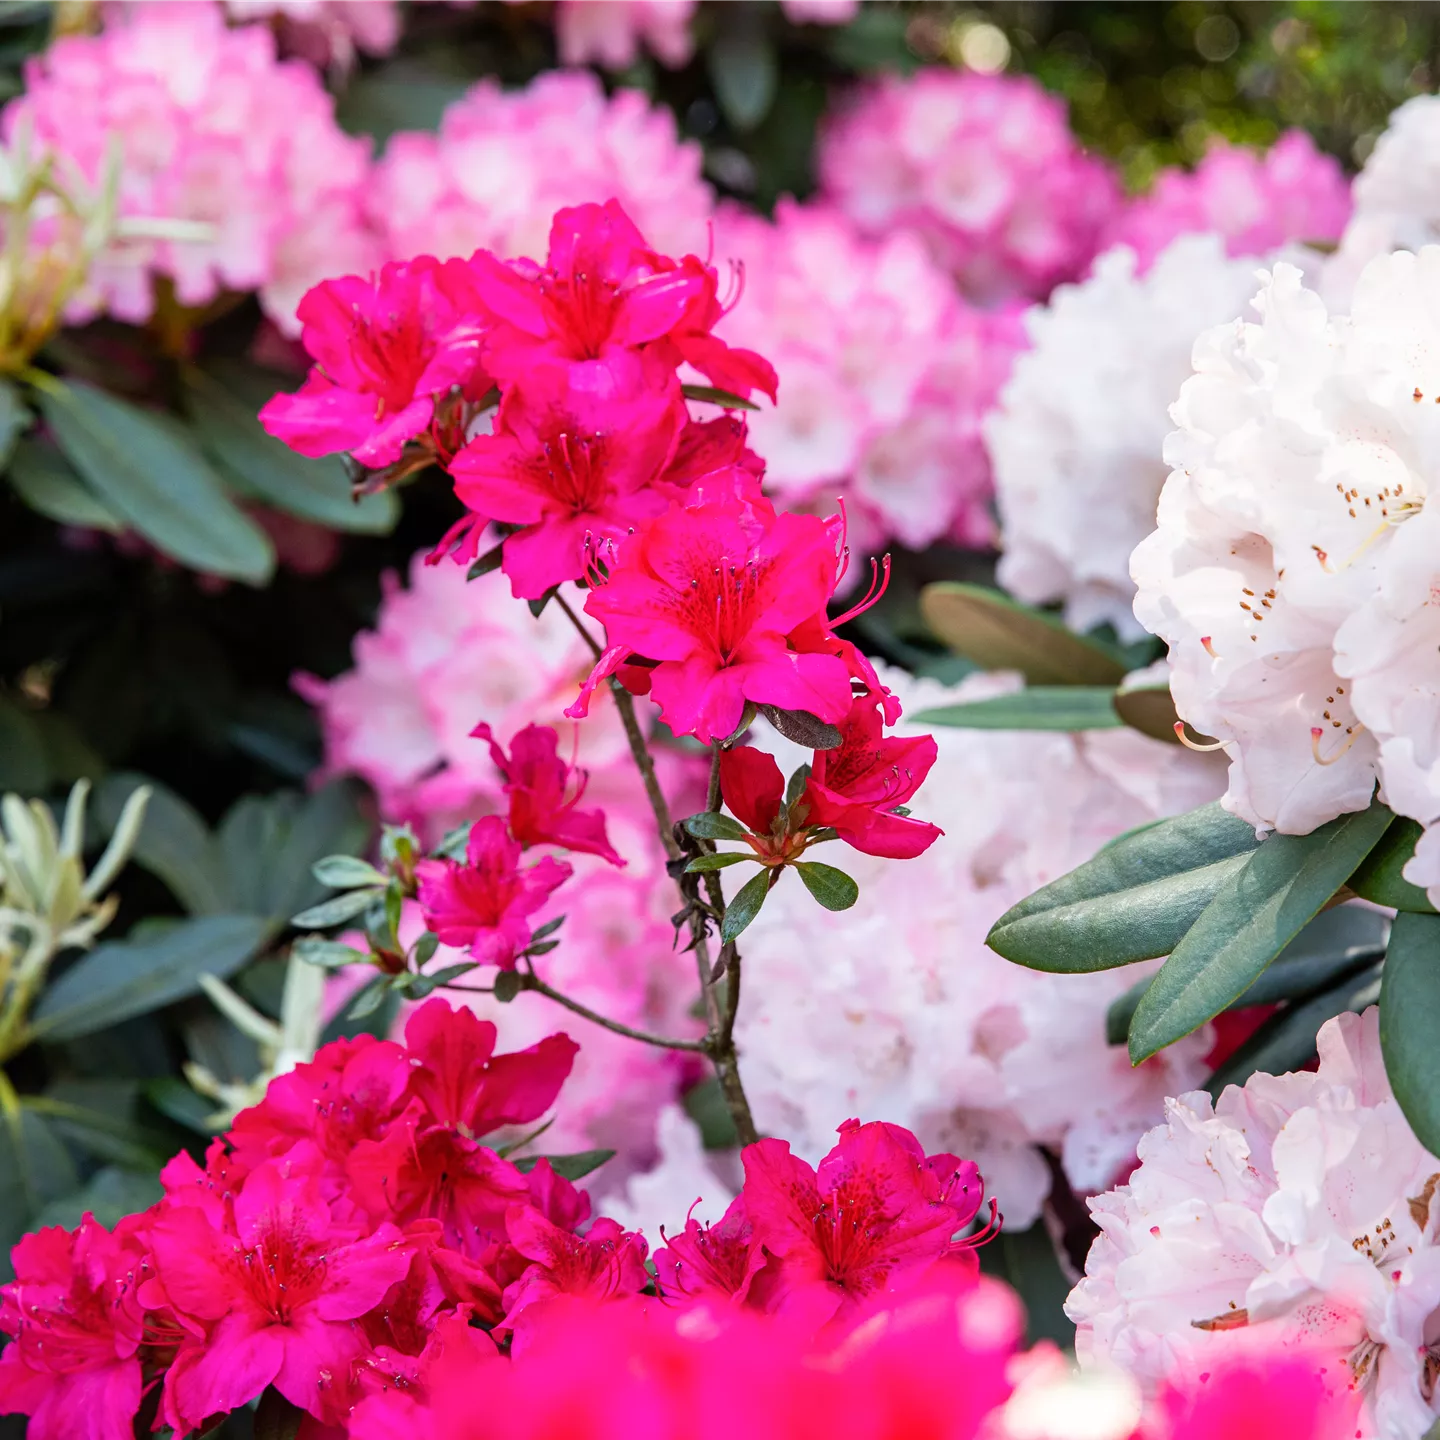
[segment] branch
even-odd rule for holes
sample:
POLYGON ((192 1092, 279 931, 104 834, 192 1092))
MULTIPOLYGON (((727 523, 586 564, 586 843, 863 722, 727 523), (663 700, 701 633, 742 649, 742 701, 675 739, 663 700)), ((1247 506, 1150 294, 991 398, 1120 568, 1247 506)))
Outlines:
POLYGON ((709 1038, 696 1040, 664 1036, 636 1029, 601 1015, 549 986, 532 972, 517 972, 521 990, 530 990, 542 994, 556 1003, 599 1026, 619 1035, 658 1047, 698 1053, 709 1053, 710 1045, 709 1038))

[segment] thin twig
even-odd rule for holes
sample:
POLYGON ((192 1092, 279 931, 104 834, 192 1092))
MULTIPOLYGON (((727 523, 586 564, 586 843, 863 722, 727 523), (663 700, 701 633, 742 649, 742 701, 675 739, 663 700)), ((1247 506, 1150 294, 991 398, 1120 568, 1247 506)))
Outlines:
POLYGON ((565 1008, 614 1033, 658 1047, 707 1054, 709 1047, 708 1039, 686 1039, 660 1035, 636 1029, 601 1015, 549 986, 532 973, 520 972, 521 989, 538 992, 565 1008))

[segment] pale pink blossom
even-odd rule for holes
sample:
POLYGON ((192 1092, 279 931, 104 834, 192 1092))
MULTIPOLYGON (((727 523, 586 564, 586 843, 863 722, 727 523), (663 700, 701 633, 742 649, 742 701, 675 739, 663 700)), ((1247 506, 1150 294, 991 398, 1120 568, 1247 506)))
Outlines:
POLYGON ((781 8, 787 19, 796 24, 810 24, 839 25, 847 23, 860 11, 860 0, 781 0, 781 8))
POLYGON ((646 50, 671 69, 686 65, 695 50, 689 27, 699 0, 558 0, 555 11, 555 27, 560 59, 565 66, 596 64, 608 70, 621 70, 635 63, 646 50))
POLYGON ((225 0, 227 14, 236 21, 268 20, 276 25, 283 48, 317 65, 348 69, 354 62, 357 51, 374 57, 389 54, 397 45, 401 29, 401 7, 397 0, 225 0))
POLYGON ((1014 296, 1041 298, 1058 282, 1081 276, 1099 247, 1121 201, 1118 186, 1107 164, 1082 152, 1068 127, 1064 103, 1029 78, 930 68, 907 78, 889 76, 853 92, 821 130, 818 164, 823 189, 867 235, 883 236, 901 228, 915 228, 971 298, 989 302, 1014 296))
POLYGON ((608 98, 597 76, 587 71, 546 72, 522 90, 504 91, 492 80, 481 81, 445 112, 438 134, 409 132, 394 136, 377 167, 367 196, 369 213, 390 258, 467 256, 482 246, 505 258, 544 258, 553 214, 563 207, 615 199, 651 243, 666 254, 706 253, 712 196, 702 178, 699 146, 679 140, 673 113, 629 89, 608 98))

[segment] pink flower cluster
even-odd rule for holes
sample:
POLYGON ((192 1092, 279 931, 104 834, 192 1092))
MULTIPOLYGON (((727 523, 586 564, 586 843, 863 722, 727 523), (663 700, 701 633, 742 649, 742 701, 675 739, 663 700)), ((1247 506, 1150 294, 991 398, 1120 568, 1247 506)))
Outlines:
POLYGON ((397 46, 401 28, 401 11, 398 0, 224 0, 230 18, 243 22, 265 19, 276 26, 283 49, 322 67, 332 65, 345 70, 353 63, 357 51, 374 56, 388 55, 397 46))
POLYGON ((157 284, 168 281, 181 305, 205 306, 226 290, 258 290, 267 315, 293 333, 298 299, 325 274, 367 268, 378 258, 361 209, 369 168, 369 142, 342 134, 330 99, 313 69, 302 61, 277 61, 274 34, 264 25, 229 30, 219 7, 204 0, 183 4, 144 4, 112 12, 100 36, 65 36, 26 64, 26 93, 6 107, 2 126, 8 140, 22 123, 92 184, 99 183, 110 145, 121 147, 119 214, 126 219, 197 222, 209 228, 204 239, 121 239, 102 255, 67 315, 78 322, 103 311, 136 324, 149 318, 157 305, 157 284))
POLYGON ((718 252, 744 266, 745 296, 717 328, 725 338, 753 347, 773 359, 786 380, 778 405, 751 418, 751 440, 766 462, 769 488, 790 504, 832 505, 838 495, 846 500, 856 549, 878 551, 890 537, 915 550, 947 536, 970 546, 993 542, 990 461, 979 427, 1008 376, 1013 355, 1025 344, 1017 306, 986 313, 965 303, 913 234, 889 232, 880 240, 863 240, 843 211, 830 204, 799 205, 782 199, 773 223, 733 208, 721 211, 718 252))
MULTIPOLYGON (((703 248, 713 200, 702 178, 700 147, 678 139, 673 113, 629 89, 608 98, 597 76, 584 70, 543 73, 522 90, 506 91, 493 81, 482 81, 446 110, 438 133, 404 133, 393 137, 375 170, 367 193, 369 217, 390 257, 403 260, 422 254, 465 257, 482 246, 507 259, 543 252, 554 211, 613 196, 655 244, 672 252, 703 248)), ((604 8, 587 4, 575 7, 587 12, 604 8)))
POLYGON ((1013 297, 1043 298, 1058 283, 1080 277, 1100 247, 1120 204, 1120 189, 1108 165, 1080 150, 1067 124, 1064 103, 1029 78, 930 68, 904 79, 890 75, 857 91, 823 127, 817 159, 823 190, 866 235, 881 237, 903 227, 917 231, 971 299, 988 303, 1013 297))
POLYGON ((1174 168, 1162 172, 1149 192, 1131 202, 1118 217, 1106 243, 1126 245, 1136 251, 1142 271, 1179 235, 1202 232, 1220 233, 1231 256, 1266 255, 1288 241, 1337 241, 1351 214, 1350 186, 1337 160, 1318 151, 1306 131, 1289 130, 1263 155, 1244 147, 1216 141, 1193 172, 1174 168))

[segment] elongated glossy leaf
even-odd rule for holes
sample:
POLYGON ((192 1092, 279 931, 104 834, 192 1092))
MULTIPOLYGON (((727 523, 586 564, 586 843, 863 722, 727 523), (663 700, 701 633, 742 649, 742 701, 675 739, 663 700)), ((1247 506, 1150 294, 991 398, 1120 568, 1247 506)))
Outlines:
POLYGON ((721 406, 728 409, 738 409, 757 412, 760 408, 755 402, 720 388, 701 384, 686 384, 681 387, 685 399, 721 406))
POLYGON ((296 1440, 305 1413, 280 1394, 273 1386, 265 1390, 256 1409, 253 1425, 254 1440, 296 1440))
POLYGON ((741 19, 728 21, 717 34, 708 51, 709 73, 716 97, 726 118, 738 131, 750 131, 769 113, 777 91, 779 72, 775 48, 758 19, 741 19))
POLYGON ((762 704, 758 710, 782 736, 796 744, 815 750, 835 749, 843 742, 839 729, 804 710, 784 710, 762 704))
POLYGON ((919 599, 923 617, 935 635, 956 653, 987 669, 1019 669, 1031 685, 1078 685, 1115 687, 1124 677, 1124 667, 1104 650, 1071 632, 1058 621, 1016 603, 998 591, 960 582, 938 582, 925 587, 919 599))
POLYGON ((1224 885, 1174 950, 1138 1006, 1129 1031, 1130 1055, 1136 1064, 1195 1029, 1239 997, 1336 893, 1385 832, 1391 817, 1387 808, 1375 804, 1364 812, 1342 816, 1306 836, 1272 835, 1224 885))
POLYGON ((688 817, 682 822, 686 831, 694 837, 715 840, 743 840, 748 832, 739 822, 728 816, 715 811, 702 811, 688 817))
POLYGON ((795 862, 794 867, 811 895, 825 910, 842 911, 852 907, 858 898, 859 888, 853 878, 838 868, 817 862, 802 862, 795 862))
POLYGON ((1440 992, 1440 916, 1403 913, 1396 916, 1384 968, 1381 998, 1380 1037, 1387 1075, 1400 1106, 1421 1144, 1433 1152, 1440 1152, 1440 992))
POLYGON ((383 899, 385 893, 377 887, 345 892, 319 904, 311 907, 291 918, 291 924, 301 929, 323 929, 354 919, 383 899))
POLYGON ((1178 717, 1168 685, 1150 683, 1126 686, 1123 682, 1114 695, 1114 709, 1123 723, 1153 738, 1174 744, 1181 744, 1174 728, 1178 717))
POLYGON ((1350 888, 1363 899, 1401 911, 1435 914, 1437 910, 1430 903, 1425 891, 1403 878, 1403 868, 1413 855, 1415 845, 1423 830, 1415 821, 1397 816, 1383 837, 1348 882, 1350 888))
POLYGON ((912 717, 917 721, 934 725, 979 729, 1076 731, 1119 728, 1123 723, 1113 704, 1114 692, 1111 687, 1071 685, 1032 686, 1012 694, 926 710, 912 717))
POLYGON ((999 919, 986 939, 993 950, 1016 963, 1056 973, 1080 973, 1109 968, 1170 953, 1226 879, 1241 868, 1258 843, 1251 826, 1225 813, 1218 803, 1139 829, 1112 842, 1085 864, 1024 899, 999 919))
POLYGON ((365 533, 388 533, 398 519, 399 503, 393 491, 376 492, 356 501, 341 457, 304 458, 266 432, 257 418, 260 409, 276 392, 290 388, 287 376, 271 375, 237 361, 220 361, 208 370, 190 369, 185 376, 186 403, 200 445, 209 458, 240 481, 244 489, 274 506, 305 519, 342 530, 365 533))
POLYGON ((197 993, 201 974, 227 978, 241 967, 264 942, 268 928, 265 918, 243 915, 216 915, 180 921, 142 939, 110 942, 85 955, 46 990, 33 1016, 35 1033, 48 1040, 72 1040, 197 993))
POLYGON ((1297 1070, 1315 1057, 1317 1032, 1325 1022, 1348 1011, 1358 1012, 1375 1003, 1381 991, 1378 970, 1372 967, 1348 976, 1337 985, 1279 1011, 1254 1032, 1211 1077, 1205 1087, 1216 1099, 1228 1084, 1243 1084, 1253 1073, 1280 1074, 1297 1070))
POLYGON ((31 1228, 45 1205, 77 1189, 79 1181, 75 1166, 63 1144, 41 1116, 26 1108, 0 1111, 0 1280, 11 1278, 10 1249, 23 1233, 31 1228))
POLYGON ((125 521, 83 482, 53 444, 30 439, 19 441, 9 465, 8 478, 13 488, 31 509, 59 523, 116 533, 125 529, 125 521))
POLYGON ((39 795, 49 788, 50 768, 42 735, 34 716, 0 697, 0 792, 11 791, 24 795, 39 795))
POLYGON ((705 854, 694 858, 685 867, 686 873, 701 873, 714 871, 747 861, 755 861, 757 857, 753 851, 705 854))
POLYGON ((575 1181, 590 1173, 613 1157, 616 1151, 608 1149, 597 1149, 588 1151, 562 1155, 520 1157, 512 1162, 524 1173, 532 1171, 542 1159, 547 1160, 555 1173, 568 1180, 575 1181))
POLYGON ((219 478, 185 436, 182 428, 78 379, 41 394, 41 412, 65 455, 110 508, 167 554, 193 569, 259 584, 268 580, 276 564, 273 547, 263 531, 230 501, 219 478))
POLYGON ((769 891, 771 872, 764 870, 747 881, 728 902, 721 928, 721 943, 728 943, 736 939, 753 920, 760 910, 769 891))
POLYGON ((322 968, 338 969, 353 964, 369 962, 369 955, 343 943, 315 936, 302 936, 295 941, 291 948, 293 955, 299 959, 322 968))
POLYGON ((33 420, 33 414, 24 402, 16 385, 8 379, 0 382, 0 471, 9 463, 19 438, 33 420))

